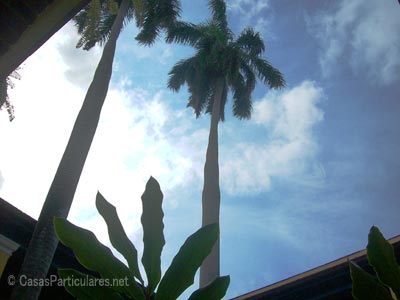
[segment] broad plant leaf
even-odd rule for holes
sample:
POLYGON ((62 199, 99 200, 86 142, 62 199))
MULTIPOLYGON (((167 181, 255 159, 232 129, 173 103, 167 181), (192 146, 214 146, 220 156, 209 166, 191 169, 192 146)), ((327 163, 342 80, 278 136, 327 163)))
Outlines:
POLYGON ((393 249, 392 245, 384 238, 382 234, 376 226, 373 226, 370 231, 368 238, 367 254, 368 260, 370 264, 374 269, 377 274, 380 281, 390 287, 394 291, 396 295, 400 296, 400 272, 393 249))
POLYGON ((149 294, 152 294, 160 280, 161 276, 161 254, 165 241, 163 233, 164 224, 163 223, 163 218, 162 203, 163 195, 160 189, 159 183, 151 176, 146 185, 145 191, 142 196, 142 200, 143 210, 141 220, 143 228, 143 238, 144 246, 142 260, 143 265, 147 275, 148 283, 148 288, 149 294))
POLYGON ((117 214, 116 208, 111 204, 99 193, 97 193, 96 200, 96 206, 98 211, 102 216, 107 224, 108 228, 108 232, 110 241, 113 247, 122 254, 128 263, 128 264, 133 276, 135 276, 143 285, 143 280, 140 273, 138 265, 137 251, 135 247, 129 239, 126 234, 121 223, 119 218, 117 214))
POLYGON ((110 280, 117 279, 122 279, 129 278, 127 286, 114 286, 113 289, 123 292, 137 300, 144 300, 145 296, 141 288, 131 276, 130 270, 112 254, 111 250, 99 242, 95 236, 91 231, 81 228, 64 219, 55 217, 54 222, 55 232, 62 243, 66 246, 72 249, 78 261, 85 267, 90 270, 98 272, 102 278, 110 280))
POLYGON ((222 276, 224 277, 219 277, 214 280, 213 282, 206 286, 197 290, 192 293, 188 300, 205 300, 203 299, 212 300, 219 300, 223 298, 224 297, 229 286, 230 281, 230 277, 228 276, 222 276))
MULTIPOLYGON (((99 284, 94 285, 93 283, 100 279, 94 277, 90 275, 84 274, 75 270, 71 269, 58 269, 58 273, 60 278, 64 279, 64 287, 69 293, 77 298, 77 300, 124 300, 121 296, 108 286, 102 286, 99 284)), ((109 283, 112 284, 112 282, 109 283)))
POLYGON ((352 293, 353 297, 359 300, 393 300, 389 291, 374 277, 365 271, 361 269, 358 265, 353 262, 350 262, 350 273, 352 280, 353 284, 352 289, 352 293))
POLYGON ((164 275, 160 283, 157 291, 156 300, 174 300, 186 290, 189 286, 193 284, 195 275, 197 270, 203 261, 209 254, 218 237, 219 229, 217 224, 210 224, 200 229, 189 237, 182 246, 164 275))

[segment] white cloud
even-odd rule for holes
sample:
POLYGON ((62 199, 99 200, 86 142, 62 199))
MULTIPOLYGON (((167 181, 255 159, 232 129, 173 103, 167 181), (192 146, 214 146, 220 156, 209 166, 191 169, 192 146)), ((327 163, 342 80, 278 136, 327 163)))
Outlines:
POLYGON ((227 2, 227 9, 233 13, 239 20, 241 27, 253 27, 257 31, 263 34, 267 34, 271 35, 271 33, 268 29, 271 22, 270 18, 271 16, 266 17, 269 7, 270 9, 269 1, 261 0, 231 0, 227 2), (255 24, 253 20, 257 20, 255 24))
POLYGON ((129 35, 130 37, 129 39, 125 39, 121 36, 123 41, 120 41, 119 46, 124 54, 125 54, 129 57, 134 57, 137 59, 144 59, 157 60, 160 64, 165 65, 172 56, 173 58, 174 52, 172 49, 172 45, 166 43, 162 34, 151 47, 141 45, 135 41, 132 37, 135 37, 139 32, 136 26, 130 26, 124 29, 129 35))
POLYGON ((87 89, 93 77, 95 69, 96 68, 101 56, 102 50, 98 45, 88 51, 74 47, 79 39, 79 35, 77 33, 76 28, 71 21, 64 26, 62 34, 56 35, 54 41, 57 45, 57 53, 60 55, 65 66, 65 77, 73 84, 85 89, 87 89))
POLYGON ((230 0, 232 1, 228 1, 227 8, 240 13, 252 15, 253 16, 261 12, 265 9, 269 7, 269 1, 248 0, 230 0))
POLYGON ((366 73, 370 80, 383 84, 389 84, 395 81, 400 70, 400 19, 398 16, 398 4, 394 1, 355 0, 353 1, 341 1, 336 7, 334 11, 329 12, 325 12, 308 19, 310 31, 315 35, 322 48, 319 60, 322 70, 324 76, 328 76, 335 72, 342 61, 348 61, 353 70, 358 73, 366 73))
POLYGON ((270 94, 266 95, 270 97, 269 101, 258 101, 254 103, 254 109, 252 119, 258 124, 269 124, 271 123, 274 116, 274 105, 273 98, 274 96, 271 92, 270 94))
POLYGON ((240 143, 234 147, 224 150, 224 156, 228 159, 221 161, 221 178, 222 186, 230 193, 249 193, 267 190, 270 186, 271 177, 282 177, 307 183, 307 179, 312 182, 321 175, 321 169, 315 158, 318 151, 318 145, 313 132, 314 126, 323 120, 323 112, 318 108, 318 104, 323 96, 323 91, 314 82, 306 81, 300 85, 282 93, 276 92, 270 92, 260 101, 255 102, 254 109, 254 122, 265 127, 266 133, 262 142, 256 141, 252 143, 240 143))

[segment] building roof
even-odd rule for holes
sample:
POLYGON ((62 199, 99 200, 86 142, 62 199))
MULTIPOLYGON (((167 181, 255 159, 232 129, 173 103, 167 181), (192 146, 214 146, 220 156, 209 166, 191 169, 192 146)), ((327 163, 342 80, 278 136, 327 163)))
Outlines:
POLYGON ((16 43, 20 36, 34 21, 41 12, 43 12, 48 5, 56 0, 35 0, 18 1, 6 0, 0 2, 0 55, 3 55, 9 48, 12 44, 16 43))
POLYGON ((56 32, 64 25, 86 5, 91 1, 88 0, 4 0, 0 2, 0 79, 8 75, 13 71, 28 57, 33 53, 56 32))
MULTIPOLYGON (((231 300, 323 300, 353 300, 351 293, 352 284, 349 269, 349 260, 354 261, 365 270, 373 274, 372 268, 369 266, 366 255, 366 250, 362 250, 326 264, 289 278, 234 298, 231 300)), ((393 247, 398 261, 400 258, 400 235, 389 240, 393 247)))
MULTIPOLYGON (((0 279, 0 300, 7 299, 11 293, 12 287, 8 285, 7 280, 8 275, 17 276, 24 257, 37 220, 24 213, 4 200, 0 198, 0 234, 10 240, 20 245, 9 259, 0 279)), ((59 243, 50 268, 48 275, 57 275, 57 268, 72 268, 81 272, 99 277, 97 273, 85 269, 77 260, 71 249, 59 243)), ((73 299, 73 297, 67 293, 63 287, 54 285, 42 288, 40 299, 73 299)))

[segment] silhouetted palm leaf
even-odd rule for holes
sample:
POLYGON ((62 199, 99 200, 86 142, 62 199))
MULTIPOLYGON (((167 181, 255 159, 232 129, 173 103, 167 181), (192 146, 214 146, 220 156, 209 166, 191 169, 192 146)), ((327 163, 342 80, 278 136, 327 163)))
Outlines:
MULTIPOLYGON (((138 42, 145 45, 149 45, 153 44, 157 36, 163 29, 171 27, 180 13, 180 2, 177 0, 162 1, 158 0, 133 0, 124 19, 124 27, 135 18, 136 24, 141 30, 136 38, 138 42)), ((77 44, 78 49, 81 47, 87 51, 97 44, 102 45, 107 41, 110 33, 111 27, 115 20, 116 12, 113 4, 115 0, 93 0, 90 4, 77 14, 73 19, 81 37, 77 44)))

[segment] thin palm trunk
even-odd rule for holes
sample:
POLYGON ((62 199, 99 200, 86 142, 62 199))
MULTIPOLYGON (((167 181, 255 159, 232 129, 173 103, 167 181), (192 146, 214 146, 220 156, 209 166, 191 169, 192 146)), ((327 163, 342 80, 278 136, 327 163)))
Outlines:
MULTIPOLYGON (((204 184, 202 196, 202 227, 214 223, 219 223, 220 199, 219 174, 218 151, 218 127, 220 116, 222 94, 224 82, 224 78, 219 78, 216 82, 216 91, 214 96, 214 100, 211 117, 209 139, 206 155, 206 160, 204 170, 204 184)), ((200 270, 200 287, 204 287, 220 275, 220 240, 219 237, 209 256, 204 260, 200 270)))
MULTIPOLYGON (((97 127, 102 107, 106 97, 112 72, 112 67, 117 40, 123 25, 123 21, 129 7, 130 0, 123 0, 112 28, 109 39, 105 46, 99 63, 81 109, 75 123, 68 143, 45 201, 28 248, 20 273, 28 278, 45 278, 47 274, 57 246, 58 240, 53 229, 53 220, 54 216, 66 218, 69 212, 79 179, 97 127)), ((38 299, 42 286, 34 286, 30 287, 17 285, 14 289, 10 300, 38 299)))

